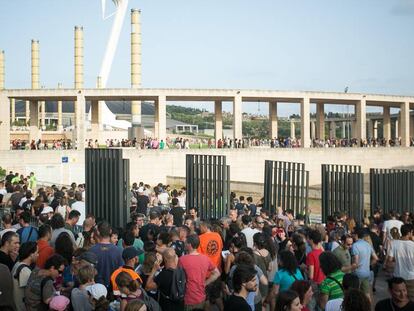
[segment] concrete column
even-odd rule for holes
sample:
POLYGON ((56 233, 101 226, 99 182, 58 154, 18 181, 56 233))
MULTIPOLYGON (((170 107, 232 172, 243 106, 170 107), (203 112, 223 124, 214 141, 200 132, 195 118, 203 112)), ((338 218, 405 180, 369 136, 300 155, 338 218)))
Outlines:
POLYGON ((41 101, 39 102, 40 106, 40 126, 42 130, 44 130, 46 129, 45 122, 45 117, 46 113, 45 106, 45 101, 41 101))
POLYGON ((233 134, 234 138, 238 139, 242 139, 243 138, 242 131, 242 98, 239 94, 234 97, 233 104, 233 134))
POLYGON ((406 102, 401 103, 400 113, 401 123, 401 146, 404 147, 409 147, 410 145, 410 104, 407 100, 406 102))
POLYGON ((159 141, 163 140, 165 143, 166 139, 166 96, 158 96, 158 98, 155 104, 155 114, 154 118, 155 122, 154 127, 155 139, 156 137, 159 141))
POLYGON ((373 128, 374 130, 373 120, 368 120, 368 138, 373 138, 373 128))
POLYGON ((29 125, 30 117, 30 101, 25 101, 25 122, 27 126, 29 125))
POLYGON ((269 130, 270 138, 272 139, 276 137, 278 137, 278 129, 277 110, 277 102, 269 102, 269 126, 269 130))
POLYGON ((11 111, 11 125, 13 125, 13 123, 14 123, 16 119, 15 112, 15 99, 13 98, 10 99, 11 111))
POLYGON ((222 107, 222 101, 218 100, 216 101, 215 102, 215 110, 214 108, 215 116, 215 140, 216 146, 219 139, 223 139, 223 134, 222 107))
POLYGON ((373 125, 372 123, 373 129, 372 127, 373 133, 373 138, 376 139, 378 138, 378 121, 376 120, 374 120, 372 121, 373 125))
POLYGON ((410 118, 410 137, 413 138, 414 138, 414 115, 411 115, 410 118))
POLYGON ((5 53, 2 49, 2 51, 0 51, 0 90, 6 89, 5 88, 5 53))
MULTIPOLYGON (((102 105, 104 105, 104 101, 100 101, 95 100, 91 101, 91 136, 93 140, 97 139, 99 143, 101 140, 100 134, 103 129, 102 114, 102 105)), ((102 84, 101 77, 97 77, 97 82, 96 87, 98 88, 102 88, 102 84)))
POLYGON ((399 122, 400 124, 399 120, 399 116, 395 121, 394 125, 395 131, 395 136, 394 138, 398 139, 400 136, 400 131, 399 131, 400 129, 399 122))
POLYGON ((74 42, 75 46, 74 51, 74 77, 75 79, 74 84, 74 88, 77 89, 82 89, 83 87, 84 80, 83 71, 83 27, 79 26, 75 26, 74 33, 74 42))
POLYGON ((10 102, 8 97, 0 94, 0 150, 9 150, 10 148, 10 102))
POLYGON ((295 128, 295 124, 293 120, 291 120, 290 123, 290 138, 294 139, 295 137, 296 139, 295 128))
POLYGON ((366 102, 365 98, 362 98, 355 106, 357 126, 357 134, 356 138, 360 139, 359 140, 359 141, 367 139, 366 138, 366 102))
POLYGON ((342 121, 342 125, 341 138, 344 139, 346 138, 346 127, 347 123, 346 121, 342 121))
POLYGON ((402 129, 401 124, 402 124, 401 119, 401 110, 398 115, 398 137, 401 137, 402 133, 402 129))
POLYGON ((312 121, 311 124, 311 138, 313 141, 316 137, 316 125, 314 121, 312 121))
POLYGON ((358 134, 358 130, 357 121, 355 120, 353 121, 351 121, 351 138, 355 138, 358 136, 357 132, 358 134))
POLYGON ((302 99, 301 106, 301 146, 304 148, 308 148, 311 146, 310 133, 310 99, 306 97, 302 99))
POLYGON ((329 123, 330 129, 329 127, 330 131, 330 138, 336 139, 336 122, 334 121, 330 121, 330 125, 329 123))
POLYGON ((316 116, 317 121, 316 134, 317 138, 324 140, 325 138, 325 123, 324 108, 324 104, 322 103, 317 103, 317 107, 316 116))
POLYGON ((29 103, 30 107, 29 112, 30 110, 29 130, 29 144, 32 140, 36 141, 40 138, 39 123, 39 102, 35 101, 30 101, 29 103))
MULTIPOLYGON (((62 100, 58 100, 57 103, 58 120, 57 125, 57 130, 58 132, 62 132, 63 130, 63 121, 62 123, 63 118, 62 105, 62 100)), ((62 84, 60 83, 58 83, 58 89, 60 89, 62 88, 62 84)))
MULTIPOLYGON (((137 9, 132 9, 131 12, 131 88, 141 88, 142 75, 141 72, 141 32, 140 15, 141 11, 137 9)), ((131 103, 131 118, 132 126, 141 126, 142 123, 141 118, 141 102, 134 100, 131 103)))
POLYGON ((82 93, 78 93, 77 98, 75 102, 75 125, 73 138, 73 142, 74 142, 77 149, 78 150, 84 150, 85 146, 86 131, 85 126, 85 110, 86 102, 85 97, 82 93))
POLYGON ((391 126, 390 111, 390 107, 388 106, 384 106, 383 109, 383 137, 386 141, 388 146, 388 143, 391 138, 391 126))

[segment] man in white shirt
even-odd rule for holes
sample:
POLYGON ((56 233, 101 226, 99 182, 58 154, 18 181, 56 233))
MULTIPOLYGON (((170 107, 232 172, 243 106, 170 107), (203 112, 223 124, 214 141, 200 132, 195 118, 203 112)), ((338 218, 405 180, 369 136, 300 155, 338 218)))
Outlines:
POLYGON ((413 233, 414 228, 412 224, 404 224, 401 228, 401 232, 402 236, 400 240, 393 240, 389 249, 387 259, 386 265, 390 265, 391 262, 395 262, 393 276, 403 278, 406 282, 408 296, 411 301, 414 301, 414 241, 412 241, 413 233))
POLYGON ((85 202, 82 201, 82 193, 80 192, 76 192, 75 195, 75 199, 77 201, 73 203, 71 207, 72 209, 77 211, 81 214, 80 215, 79 219, 76 225, 81 226, 82 226, 86 216, 86 209, 85 202))
POLYGON ((388 240, 392 240, 392 238, 390 232, 392 228, 396 227, 400 233, 400 229, 403 224, 403 222, 399 220, 396 219, 396 213, 393 211, 391 211, 390 214, 391 219, 387 220, 384 222, 382 232, 383 230, 383 245, 386 245, 386 241, 388 240))
POLYGON ((252 221, 252 217, 248 215, 243 215, 241 219, 242 220, 243 230, 241 231, 245 236, 246 237, 247 247, 252 248, 253 248, 253 238, 254 234, 260 232, 259 230, 251 228, 252 221))

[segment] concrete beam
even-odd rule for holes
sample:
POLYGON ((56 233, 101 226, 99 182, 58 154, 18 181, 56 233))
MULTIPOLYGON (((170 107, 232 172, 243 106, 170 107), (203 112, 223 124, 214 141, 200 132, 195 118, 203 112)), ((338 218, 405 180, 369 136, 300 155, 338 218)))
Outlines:
POLYGON ((304 148, 308 148, 311 146, 310 131, 310 101, 309 97, 304 97, 301 103, 301 146, 304 148))
POLYGON ((233 100, 233 138, 237 139, 241 139, 243 138, 242 129, 242 98, 240 95, 236 95, 233 100))
POLYGON ((10 150, 10 101, 8 97, 0 94, 0 150, 10 150))
POLYGON ((407 100, 407 102, 403 102, 401 105, 400 116, 401 114, 401 146, 404 147, 409 147, 410 145, 410 104, 407 100))
POLYGON ((216 146, 219 139, 223 139, 223 130, 222 111, 222 101, 215 101, 215 110, 214 108, 215 114, 215 140, 216 146))
POLYGON ((325 125, 324 104, 322 103, 317 103, 317 107, 316 115, 317 121, 316 134, 317 138, 324 140, 325 138, 325 125))
POLYGON ((356 118, 357 124, 357 128, 356 139, 357 137, 360 141, 366 139, 366 99, 364 98, 359 101, 355 106, 356 118))
POLYGON ((390 107, 388 106, 383 106, 383 137, 386 141, 388 146, 388 143, 391 138, 391 124, 390 111, 390 107))
POLYGON ((269 102, 269 126, 269 131, 270 137, 271 139, 279 137, 278 136, 278 128, 277 109, 277 102, 276 102, 270 101, 272 102, 269 102))

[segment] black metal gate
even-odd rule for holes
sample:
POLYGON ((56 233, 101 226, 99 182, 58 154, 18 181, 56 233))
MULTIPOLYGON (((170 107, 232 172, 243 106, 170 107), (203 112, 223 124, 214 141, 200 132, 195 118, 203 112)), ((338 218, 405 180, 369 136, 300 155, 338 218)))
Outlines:
POLYGON ((230 200, 230 168, 226 163, 226 156, 200 155, 194 155, 188 154, 186 157, 186 189, 187 187, 186 202, 187 212, 190 207, 196 207, 198 210, 198 214, 201 219, 217 219, 222 217, 228 215, 230 200))
POLYGON ((290 209, 294 211, 295 215, 301 214, 306 216, 308 213, 308 204, 309 182, 309 172, 305 170, 305 164, 303 163, 265 160, 264 185, 264 208, 274 213, 279 206, 283 208, 283 210, 290 209))
POLYGON ((414 212, 414 171, 395 169, 380 169, 370 168, 370 204, 371 216, 376 208, 381 208, 385 214, 393 210, 400 213, 407 211, 414 212))
POLYGON ((87 213, 92 213, 97 219, 109 221, 113 227, 124 227, 128 219, 129 199, 130 194, 129 191, 129 159, 122 159, 122 149, 85 149, 86 194, 86 205, 87 213))
POLYGON ((354 221, 361 222, 363 218, 364 206, 364 190, 363 175, 361 171, 361 166, 345 165, 338 165, 322 164, 322 221, 326 222, 328 216, 332 215, 336 212, 345 212, 350 217, 354 218, 354 221))

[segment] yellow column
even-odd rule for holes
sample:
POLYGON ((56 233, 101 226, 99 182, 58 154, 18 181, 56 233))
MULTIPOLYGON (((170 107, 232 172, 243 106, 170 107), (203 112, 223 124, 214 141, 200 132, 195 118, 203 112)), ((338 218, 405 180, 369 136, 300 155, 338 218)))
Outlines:
POLYGON ((75 27, 74 37, 75 43, 74 57, 75 69, 74 67, 75 73, 75 79, 74 88, 77 89, 82 89, 83 87, 83 54, 83 27, 79 26, 75 27))
POLYGON ((219 101, 215 101, 215 139, 216 145, 217 147, 217 142, 219 139, 223 139, 222 118, 222 101, 218 100, 219 101))
POLYGON ((310 99, 306 97, 302 99, 301 106, 301 147, 304 148, 308 148, 311 146, 310 133, 310 99))
MULTIPOLYGON (((39 40, 32 40, 31 43, 31 89, 40 89, 40 83, 39 60, 39 40)), ((29 140, 37 140, 41 138, 39 130, 39 105, 41 102, 34 101, 30 101, 29 106, 30 117, 29 132, 29 140)))
MULTIPOLYGON (((141 70, 141 32, 140 15, 141 11, 136 9, 132 9, 131 12, 131 88, 141 88, 141 81, 142 77, 141 70)), ((141 102, 134 100, 131 103, 131 120, 133 126, 141 126, 142 123, 141 118, 141 102)))
POLYGON ((237 139, 241 139, 243 138, 242 131, 242 99, 240 95, 236 95, 234 98, 233 103, 233 138, 237 139))
POLYGON ((277 102, 272 101, 270 102, 269 103, 269 127, 270 127, 269 130, 270 137, 271 139, 279 137, 278 136, 278 128, 277 109, 277 102))
POLYGON ((408 101, 401 103, 400 109, 401 125, 401 135, 400 133, 401 139, 401 146, 404 147, 409 147, 410 145, 410 104, 408 101))

